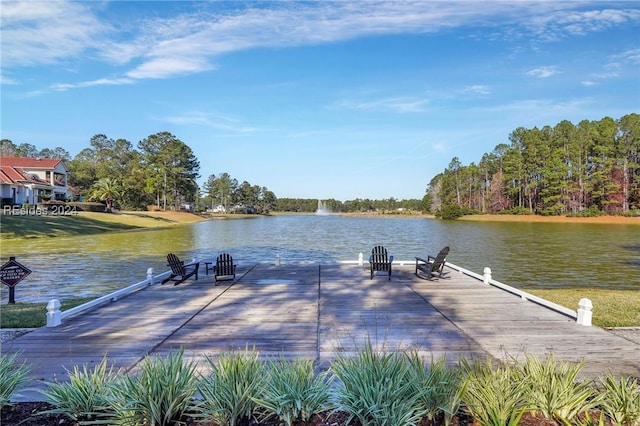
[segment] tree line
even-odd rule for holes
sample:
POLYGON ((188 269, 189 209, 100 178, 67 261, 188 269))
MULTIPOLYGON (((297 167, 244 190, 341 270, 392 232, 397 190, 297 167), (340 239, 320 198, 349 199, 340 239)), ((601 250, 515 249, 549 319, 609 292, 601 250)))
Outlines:
MULTIPOLYGON (((192 206, 195 211, 254 213, 264 214, 273 211, 314 213, 318 207, 318 199, 277 198, 276 194, 265 187, 238 180, 226 172, 210 175, 201 187, 195 182, 199 176, 200 163, 186 144, 166 131, 149 136, 138 143, 136 148, 127 139, 113 139, 103 134, 96 134, 89 140, 89 147, 82 149, 74 158, 62 147, 39 149, 28 143, 15 144, 7 139, 0 140, 0 154, 7 156, 41 158, 61 158, 69 169, 69 185, 76 189, 78 199, 102 201, 108 212, 115 207, 125 210, 144 210, 150 208, 179 210, 186 205, 192 206)), ((422 207, 422 200, 396 200, 392 198, 385 200, 356 199, 351 201, 325 200, 324 205, 331 212, 395 211, 401 209, 420 211, 422 207)))
POLYGON ((484 154, 478 163, 463 165, 457 157, 453 158, 444 171, 436 175, 428 184, 425 199, 427 210, 444 217, 459 216, 468 212, 555 215, 596 215, 600 214, 635 215, 640 211, 640 114, 632 113, 617 120, 607 117, 594 121, 583 120, 577 126, 565 119, 556 125, 530 129, 517 128, 509 136, 510 144, 502 143, 497 145, 492 152, 484 154))

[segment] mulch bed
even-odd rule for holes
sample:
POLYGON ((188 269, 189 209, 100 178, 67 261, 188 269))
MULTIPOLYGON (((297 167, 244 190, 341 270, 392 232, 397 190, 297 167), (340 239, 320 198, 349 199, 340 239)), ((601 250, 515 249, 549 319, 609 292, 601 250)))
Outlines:
MULTIPOLYGON (((78 423, 61 414, 37 414, 44 411, 50 410, 56 407, 45 402, 17 402, 3 408, 0 412, 0 425, 5 426, 78 426, 78 423)), ((309 422, 298 422, 296 426, 345 426, 349 416, 342 412, 326 413, 313 416, 309 422)), ((560 426, 559 422, 540 416, 526 414, 518 425, 525 426, 560 426)), ((274 418, 258 422, 254 420, 241 423, 238 426, 283 426, 283 423, 274 418)), ((453 420, 452 426, 476 426, 480 423, 474 423, 472 418, 463 414, 459 414, 453 420)), ((186 416, 183 420, 184 426, 216 426, 210 424, 198 423, 193 418, 186 416)), ((425 420, 418 426, 441 426, 444 422, 430 422, 425 420)), ((351 426, 360 426, 359 422, 355 420, 351 422, 351 426)), ((594 413, 593 418, 598 418, 599 413, 594 413)))

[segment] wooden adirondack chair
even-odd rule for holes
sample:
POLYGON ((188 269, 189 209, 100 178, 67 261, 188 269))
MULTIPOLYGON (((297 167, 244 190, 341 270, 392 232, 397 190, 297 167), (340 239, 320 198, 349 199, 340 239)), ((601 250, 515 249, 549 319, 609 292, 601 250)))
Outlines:
POLYGON ((370 279, 372 279, 374 275, 377 271, 387 272, 389 281, 391 279, 393 256, 388 256, 386 248, 382 246, 375 246, 372 250, 372 252, 369 258, 370 268, 370 279))
POLYGON ((196 281, 198 277, 199 262, 187 264, 185 265, 174 253, 169 253, 167 256, 168 265, 171 269, 171 273, 169 277, 163 280, 161 284, 163 284, 169 281, 175 281, 175 285, 177 285, 194 275, 196 281))
POLYGON ((428 256, 426 260, 416 257, 416 268, 415 273, 418 277, 431 280, 435 275, 439 278, 444 278, 443 274, 446 258, 449 252, 449 247, 447 246, 440 251, 436 257, 428 256))
POLYGON ((226 280, 234 280, 236 272, 236 266, 233 262, 232 256, 227 253, 223 253, 218 256, 216 260, 216 264, 214 267, 215 278, 215 282, 226 280))

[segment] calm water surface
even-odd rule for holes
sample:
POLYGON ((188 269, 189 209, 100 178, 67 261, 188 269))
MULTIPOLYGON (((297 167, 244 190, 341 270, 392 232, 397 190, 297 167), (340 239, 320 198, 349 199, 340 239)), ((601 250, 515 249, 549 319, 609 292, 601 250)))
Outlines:
MULTIPOLYGON (((397 260, 412 260, 416 256, 435 255, 445 244, 451 247, 449 261, 480 274, 485 266, 491 267, 495 279, 520 288, 591 287, 640 290, 640 225, 624 225, 525 223, 487 223, 410 218, 367 218, 335 216, 296 215, 227 220, 214 220, 170 228, 51 239, 41 238, 24 241, 3 241, 0 247, 3 263, 11 255, 34 272, 16 287, 16 301, 45 301, 54 297, 64 299, 82 296, 98 296, 144 279, 147 268, 153 267, 157 274, 166 270, 166 253, 175 251, 181 258, 207 260, 216 257, 219 252, 228 251, 240 264, 273 263, 278 254, 282 264, 303 262, 330 263, 346 260, 357 260, 359 252, 367 258, 374 245, 383 244, 397 260)), ((7 301, 8 290, 2 285, 2 301, 7 301)))

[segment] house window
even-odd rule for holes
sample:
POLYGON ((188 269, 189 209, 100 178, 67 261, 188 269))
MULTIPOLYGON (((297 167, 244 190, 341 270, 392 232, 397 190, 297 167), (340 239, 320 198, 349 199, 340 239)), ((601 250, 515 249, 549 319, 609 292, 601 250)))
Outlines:
POLYGON ((48 181, 49 182, 51 178, 51 173, 50 171, 46 171, 46 181, 48 181))

